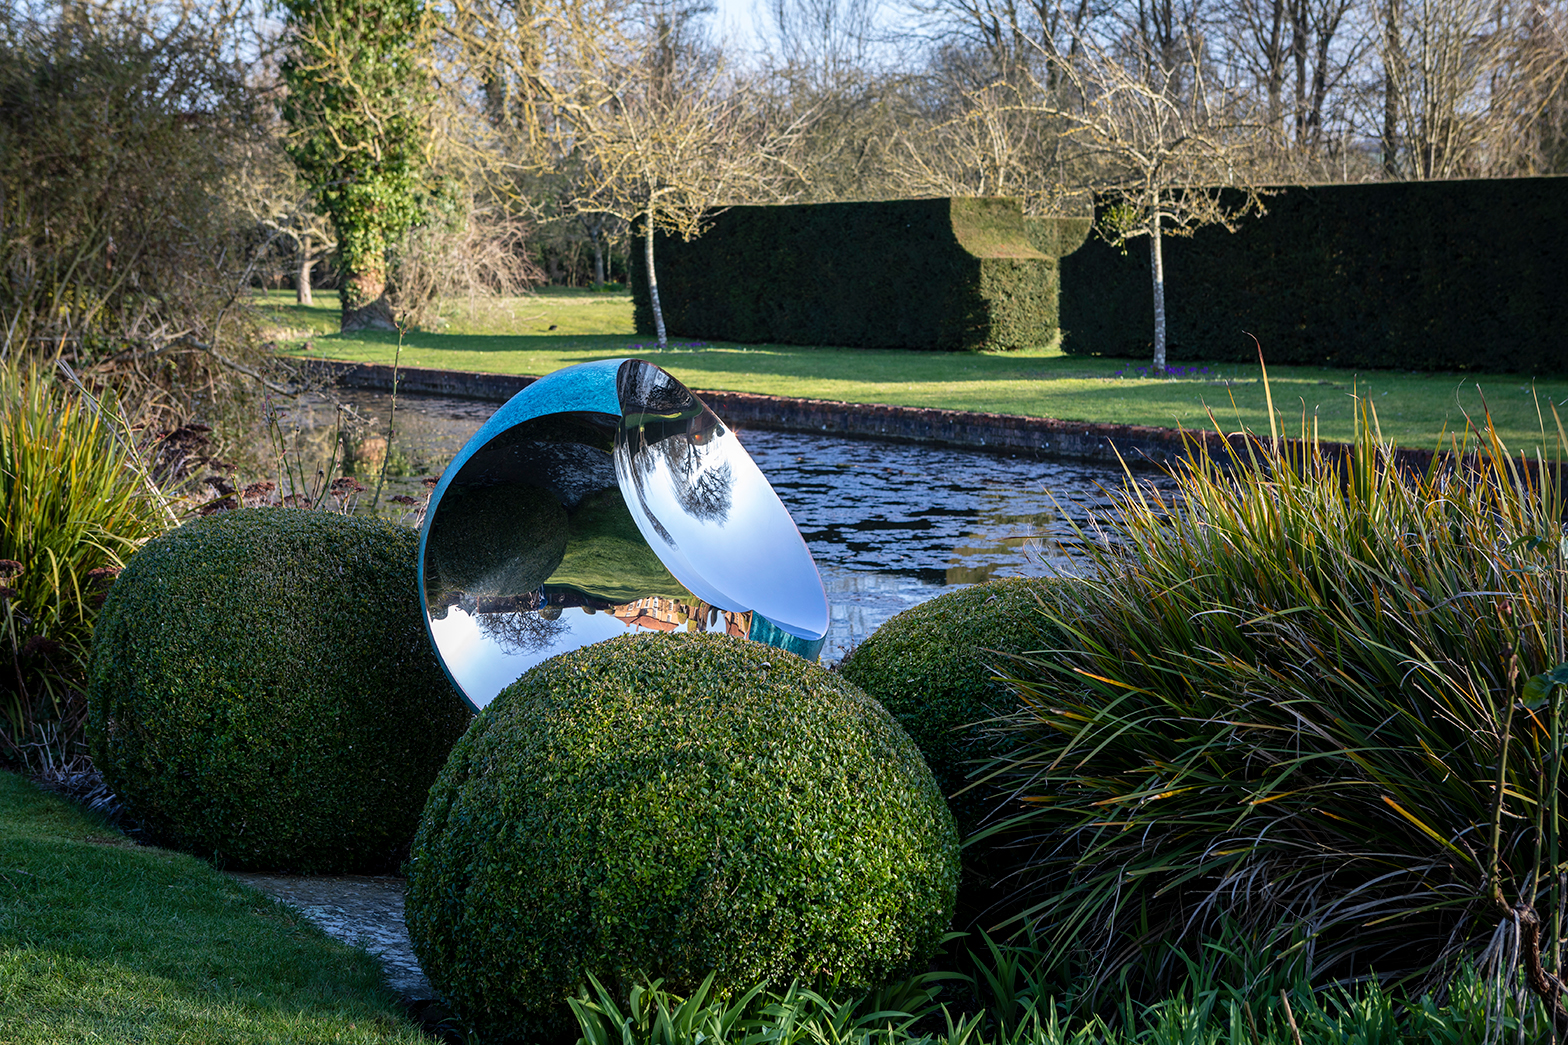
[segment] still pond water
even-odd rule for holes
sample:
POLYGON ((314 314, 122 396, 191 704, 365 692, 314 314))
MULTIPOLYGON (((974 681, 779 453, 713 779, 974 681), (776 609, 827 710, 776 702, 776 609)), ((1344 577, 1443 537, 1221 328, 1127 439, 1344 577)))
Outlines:
MULTIPOLYGON (((737 435, 787 507, 815 558, 831 604, 831 625, 821 658, 831 664, 893 615, 952 588, 998 577, 1043 576, 1073 571, 1079 539, 1072 523, 1083 525, 1112 506, 1107 492, 1123 485, 1123 473, 1103 466, 900 443, 740 428, 737 435)), ((420 476, 436 476, 499 404, 441 397, 399 396, 389 470, 401 473, 398 487, 418 488, 420 476)), ((352 412, 344 423, 352 444, 386 435, 390 399, 383 393, 348 390, 339 395, 352 412)), ((334 405, 320 400, 300 403, 287 422, 301 431, 329 432, 339 423, 334 405)))

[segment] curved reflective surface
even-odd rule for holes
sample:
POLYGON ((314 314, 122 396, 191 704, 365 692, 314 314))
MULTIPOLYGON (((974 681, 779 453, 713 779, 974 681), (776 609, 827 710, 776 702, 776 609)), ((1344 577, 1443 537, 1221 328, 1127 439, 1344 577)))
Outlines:
POLYGON ((815 564, 789 514, 735 436, 696 396, 660 368, 639 360, 614 360, 568 368, 533 383, 494 413, 446 469, 432 496, 421 535, 419 581, 432 642, 450 677, 477 710, 530 667, 550 656, 634 630, 724 631, 816 657, 830 621, 827 600, 815 564))

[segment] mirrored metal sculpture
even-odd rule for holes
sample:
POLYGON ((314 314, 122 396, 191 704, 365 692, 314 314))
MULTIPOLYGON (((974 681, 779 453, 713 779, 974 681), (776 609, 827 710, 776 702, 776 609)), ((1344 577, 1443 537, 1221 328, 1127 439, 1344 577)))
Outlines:
POLYGON ((826 596, 812 557, 784 506, 735 436, 696 396, 658 366, 630 358, 570 366, 533 383, 500 408, 463 447, 433 491, 421 535, 418 578, 430 635, 441 662, 465 698, 478 710, 531 666, 551 656, 635 629, 725 631, 816 658, 830 618, 826 596))

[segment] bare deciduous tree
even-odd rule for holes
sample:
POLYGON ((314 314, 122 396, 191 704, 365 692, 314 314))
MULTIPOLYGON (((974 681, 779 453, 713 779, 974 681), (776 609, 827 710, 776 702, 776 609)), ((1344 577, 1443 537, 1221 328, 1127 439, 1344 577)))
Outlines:
POLYGON ((942 119, 901 129, 898 139, 901 151, 894 161, 909 194, 952 196, 1010 196, 1020 198, 1026 214, 1054 213, 1081 208, 1073 203, 1078 187, 1068 176, 1061 132, 1069 123, 1050 114, 1052 99, 1026 78, 1023 84, 1001 80, 967 90, 949 106, 942 119))
POLYGON ((229 175, 264 131, 263 120, 235 53, 240 30, 234 7, 180 2, 112 5, 8 5, 0 10, 0 303, 0 352, 56 351, 91 378, 112 381, 133 397, 132 412, 152 402, 183 402, 225 386, 224 370, 254 374, 250 315, 244 295, 254 270, 250 227, 229 175))
POLYGON ((659 344, 667 343, 652 253, 655 231, 690 237, 700 234, 715 207, 764 197, 778 181, 794 127, 779 128, 762 97, 743 80, 729 75, 720 56, 702 40, 697 21, 708 9, 669 0, 551 0, 523 7, 485 7, 480 0, 464 0, 461 30, 452 33, 476 66, 485 70, 490 93, 510 98, 500 116, 526 144, 515 161, 519 169, 555 176, 570 192, 561 202, 564 215, 605 215, 641 225, 659 344))
POLYGON ((1331 106, 1368 51, 1371 40, 1365 19, 1358 17, 1357 0, 1232 0, 1220 10, 1228 57, 1248 73, 1255 94, 1250 106, 1259 113, 1277 149, 1293 152, 1300 158, 1318 155, 1336 137, 1330 123, 1331 106))
POLYGON ((656 230, 690 239, 701 234, 719 205, 762 198, 779 176, 788 135, 770 127, 747 92, 726 82, 721 69, 668 93, 624 67, 599 83, 604 99, 592 105, 566 107, 565 114, 593 158, 589 191, 573 203, 577 211, 611 213, 640 227, 651 303, 659 347, 668 344, 653 252, 656 230))
POLYGON ((1179 46, 1171 44, 1118 57, 1092 44, 1071 62, 1056 62, 1056 87, 1035 110, 1060 124, 1064 148, 1087 185, 1116 202, 1102 214, 1099 234, 1118 243, 1142 235, 1149 240, 1154 318, 1152 372, 1165 373, 1167 340, 1163 239, 1167 234, 1186 235, 1202 225, 1220 224, 1228 228, 1248 212, 1261 207, 1258 188, 1249 179, 1256 126, 1249 123, 1229 90, 1211 80, 1199 39, 1190 36, 1179 46))
POLYGON ((337 249, 336 235, 332 223, 315 209, 311 191, 281 148, 281 129, 274 129, 275 133, 258 137, 247 150, 243 162, 236 164, 231 175, 233 193, 243 210, 260 230, 266 230, 268 237, 293 264, 297 303, 304 305, 313 305, 311 287, 313 266, 337 249))
POLYGON ((766 9, 777 72, 791 79, 797 88, 816 93, 832 92, 863 82, 874 65, 873 51, 878 33, 877 24, 882 4, 879 0, 771 0, 766 9))
POLYGON ((1532 126, 1547 117, 1568 76, 1568 43, 1563 35, 1568 11, 1561 3, 1538 3, 1533 0, 1379 0, 1382 28, 1380 55, 1383 83, 1381 145, 1386 176, 1427 179, 1537 171, 1529 158, 1532 126))

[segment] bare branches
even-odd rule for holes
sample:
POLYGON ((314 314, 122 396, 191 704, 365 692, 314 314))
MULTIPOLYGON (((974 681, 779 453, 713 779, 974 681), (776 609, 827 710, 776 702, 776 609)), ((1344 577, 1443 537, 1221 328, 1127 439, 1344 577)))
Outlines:
POLYGON ((241 29, 225 6, 94 4, 28 19, 11 6, 0 23, 0 273, 0 329, 6 333, 3 351, 60 354, 81 370, 111 377, 136 399, 161 396, 173 386, 186 396, 221 379, 222 369, 170 347, 188 337, 242 356, 252 335, 246 310, 232 307, 249 274, 251 228, 236 198, 234 171, 246 167, 249 152, 264 132, 258 105, 235 54, 241 29))
MULTIPOLYGON (((999 81, 970 94, 971 113, 984 115, 988 130, 1017 119, 1053 132, 1061 170, 1112 203, 1100 216, 1100 235, 1119 243, 1140 235, 1149 237, 1154 305, 1153 372, 1163 374, 1167 362, 1162 238, 1166 233, 1185 234, 1202 225, 1221 224, 1228 228, 1247 211, 1259 208, 1259 191, 1252 179, 1258 128, 1231 86, 1216 82, 1199 37, 1181 28, 1170 11, 1155 27, 1158 45, 1124 42, 1114 51, 1088 40, 1071 59, 1038 42, 1035 60, 1016 64, 1012 81, 999 81)), ((1008 159, 998 151, 994 160, 999 166, 1008 159)), ((1002 135, 992 132, 988 140, 1002 143, 1002 135)))
POLYGON ((767 197, 789 168, 785 153, 800 123, 779 127, 763 99, 732 75, 694 27, 695 8, 653 0, 643 3, 614 0, 552 0, 506 8, 479 0, 457 0, 447 19, 448 41, 460 51, 482 93, 486 121, 513 136, 515 169, 535 187, 546 181, 554 192, 553 208, 563 216, 607 215, 627 224, 641 220, 649 246, 655 230, 690 238, 700 234, 715 207, 767 197))
POLYGON ((1561 138, 1565 78, 1568 74, 1568 8, 1559 3, 1508 0, 1498 3, 1475 0, 1424 0, 1420 3, 1380 0, 1383 25, 1381 48, 1384 81, 1382 145, 1387 173, 1395 177, 1440 178, 1508 173, 1545 173, 1562 168, 1551 137, 1561 138))

